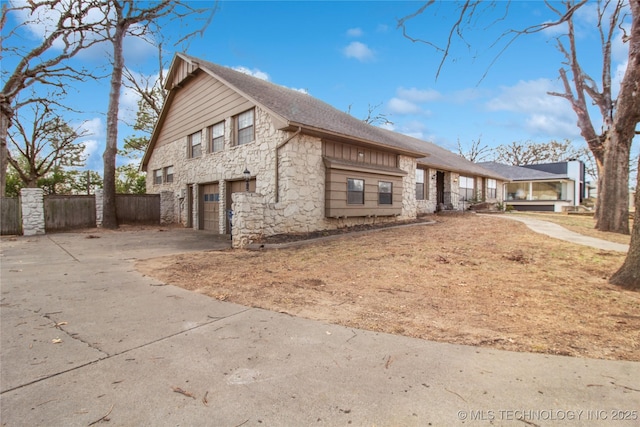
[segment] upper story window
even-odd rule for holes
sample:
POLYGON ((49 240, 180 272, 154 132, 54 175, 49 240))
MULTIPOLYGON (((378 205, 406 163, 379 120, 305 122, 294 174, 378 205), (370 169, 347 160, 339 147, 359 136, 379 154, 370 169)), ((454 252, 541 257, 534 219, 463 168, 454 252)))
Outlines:
POLYGON ((224 150, 224 141, 225 125, 224 121, 223 121, 209 127, 209 132, 211 140, 209 152, 216 152, 224 150))
POLYGON ((474 178, 470 177, 460 176, 459 179, 460 199, 462 200, 469 201, 475 199, 475 193, 474 178))
POLYGON ((494 179, 487 179, 487 198, 496 198, 497 196, 497 181, 494 179))
POLYGON ((174 174, 173 170, 173 166, 169 166, 164 168, 164 182, 167 183, 172 183, 173 181, 174 174))
POLYGON ((189 152, 189 157, 194 158, 202 156, 202 131, 199 131, 188 136, 188 140, 189 152))
POLYGON ((423 169, 416 169, 416 200, 424 200, 425 198, 425 170, 423 169))
POLYGON ((359 179, 347 178, 347 204, 364 204, 364 180, 359 179))
POLYGON ((162 169, 157 169, 153 171, 153 183, 157 185, 158 184, 162 184, 163 182, 163 173, 162 169))
POLYGON ((393 203, 392 198, 392 192, 393 184, 390 182, 379 181, 378 186, 378 204, 383 205, 390 205, 393 203))
POLYGON ((253 141, 255 136, 254 127, 254 109, 252 109, 242 113, 237 116, 235 121, 236 123, 237 140, 237 145, 242 145, 247 144, 253 141))

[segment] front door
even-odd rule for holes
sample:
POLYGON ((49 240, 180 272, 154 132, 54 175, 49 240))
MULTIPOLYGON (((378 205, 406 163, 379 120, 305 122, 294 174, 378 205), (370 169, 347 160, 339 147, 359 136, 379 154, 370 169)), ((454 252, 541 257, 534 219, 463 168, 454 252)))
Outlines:
POLYGON ((436 196, 437 204, 438 208, 445 203, 444 190, 445 173, 440 171, 438 171, 436 175, 436 188, 437 192, 436 196))

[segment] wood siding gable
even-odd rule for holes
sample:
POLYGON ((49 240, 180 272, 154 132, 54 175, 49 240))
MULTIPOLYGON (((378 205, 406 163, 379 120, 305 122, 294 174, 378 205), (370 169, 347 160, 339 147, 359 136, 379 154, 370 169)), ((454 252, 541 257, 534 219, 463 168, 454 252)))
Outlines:
POLYGON ((193 78, 188 80, 182 87, 173 89, 175 93, 168 111, 160 127, 157 131, 157 147, 174 142, 225 119, 253 107, 255 105, 227 86, 205 73, 198 72, 193 78))

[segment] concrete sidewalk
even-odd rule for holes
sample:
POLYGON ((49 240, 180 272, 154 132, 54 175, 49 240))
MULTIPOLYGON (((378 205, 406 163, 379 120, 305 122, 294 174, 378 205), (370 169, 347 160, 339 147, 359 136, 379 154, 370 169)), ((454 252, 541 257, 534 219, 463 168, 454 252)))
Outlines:
POLYGON ((640 363, 596 360, 512 352, 440 343, 353 329, 222 302, 140 275, 133 266, 136 259, 197 250, 221 250, 230 244, 207 233, 179 230, 97 234, 95 239, 79 233, 1 239, 1 334, 0 421, 3 426, 171 425, 254 426, 347 425, 361 426, 526 425, 637 425, 640 414, 640 363))
POLYGON ((519 221, 524 223, 532 230, 538 233, 547 235, 554 238, 582 245, 604 250, 623 252, 628 252, 630 245, 611 242, 601 239, 585 236, 567 229, 561 226, 551 222, 523 216, 516 216, 507 214, 505 215, 492 215, 492 216, 506 219, 519 221))

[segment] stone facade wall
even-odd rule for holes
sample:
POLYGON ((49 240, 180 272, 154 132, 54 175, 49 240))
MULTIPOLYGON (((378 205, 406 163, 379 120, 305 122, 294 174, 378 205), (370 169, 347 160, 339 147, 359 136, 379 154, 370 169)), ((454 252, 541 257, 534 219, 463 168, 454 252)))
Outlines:
POLYGON ((104 197, 104 193, 102 189, 96 189, 95 191, 96 213, 96 226, 98 227, 102 227, 103 223, 103 213, 104 197))
POLYGON ((416 172, 417 164, 416 159, 404 156, 399 156, 399 168, 408 173, 402 178, 403 184, 403 202, 402 213, 399 219, 411 219, 416 218, 418 211, 418 207, 416 197, 416 172))
POLYGON ((160 191, 160 224, 170 224, 176 222, 175 213, 176 202, 174 196, 174 191, 160 191))
POLYGON ((264 224, 264 211, 265 205, 263 196, 256 193, 236 193, 232 195, 233 201, 233 220, 232 247, 237 248, 243 248, 263 236, 264 224))
POLYGON ((21 199, 22 219, 23 235, 28 236, 43 234, 45 234, 44 200, 44 191, 40 188, 23 188, 21 191, 21 199))
POLYGON ((202 184, 218 182, 220 194, 220 230, 226 230, 226 211, 232 207, 226 205, 226 181, 243 180, 243 171, 247 168, 256 179, 256 192, 267 197, 274 194, 275 147, 288 135, 276 130, 268 114, 256 106, 255 113, 255 141, 244 145, 232 146, 232 119, 228 118, 225 124, 225 146, 223 151, 208 153, 207 128, 202 129, 203 154, 196 158, 187 158, 187 135, 175 141, 155 148, 147 166, 147 193, 157 193, 164 191, 171 191, 179 197, 174 197, 174 210, 177 214, 175 220, 187 224, 188 207, 186 194, 189 185, 193 185, 192 202, 193 200, 191 224, 194 228, 198 228, 198 186, 202 184), (153 170, 173 166, 174 172, 173 183, 153 184, 153 170))

